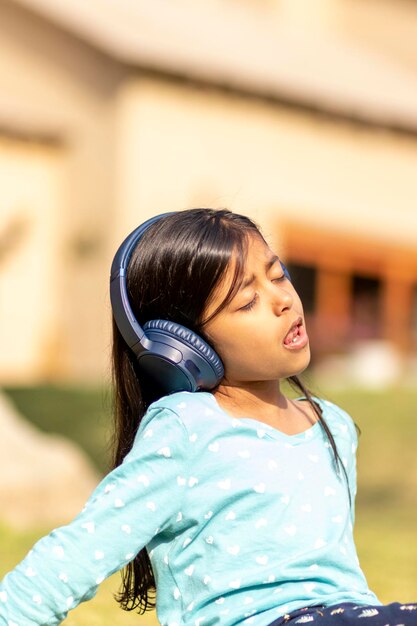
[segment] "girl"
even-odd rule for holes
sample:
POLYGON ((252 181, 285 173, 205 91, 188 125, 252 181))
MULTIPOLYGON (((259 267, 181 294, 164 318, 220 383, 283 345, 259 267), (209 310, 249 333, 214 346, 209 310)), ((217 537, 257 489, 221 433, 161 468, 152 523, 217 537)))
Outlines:
POLYGON ((353 538, 356 432, 351 417, 335 405, 312 396, 297 377, 309 364, 310 352, 302 305, 285 268, 251 219, 226 210, 192 209, 155 217, 128 236, 116 255, 112 268, 111 294, 114 317, 113 370, 116 425, 114 468, 95 489, 82 512, 69 524, 44 537, 0 585, 0 626, 54 625, 63 621, 69 609, 94 596, 103 579, 124 567, 119 603, 123 608, 144 610, 153 606, 155 589, 158 620, 164 626, 230 626, 317 622, 323 625, 351 624, 364 617, 371 624, 417 624, 416 604, 383 606, 368 586, 357 559, 353 538), (280 386, 286 378, 303 394, 298 400, 287 399, 280 386))

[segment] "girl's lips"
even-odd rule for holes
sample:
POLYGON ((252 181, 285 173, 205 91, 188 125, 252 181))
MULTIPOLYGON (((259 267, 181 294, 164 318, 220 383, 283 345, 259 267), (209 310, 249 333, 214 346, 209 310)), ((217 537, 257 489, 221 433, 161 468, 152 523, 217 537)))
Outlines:
POLYGON ((298 350, 304 348, 308 344, 309 340, 304 326, 301 321, 297 324, 295 332, 292 339, 289 343, 285 343, 285 338, 283 344, 286 349, 293 350, 298 350))

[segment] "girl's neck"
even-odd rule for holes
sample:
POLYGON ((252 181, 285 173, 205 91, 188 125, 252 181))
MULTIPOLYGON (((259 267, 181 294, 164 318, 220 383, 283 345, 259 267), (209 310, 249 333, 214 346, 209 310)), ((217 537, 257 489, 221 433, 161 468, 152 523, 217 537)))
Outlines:
POLYGON ((288 409, 289 401, 281 391, 279 381, 263 381, 243 386, 231 384, 222 384, 212 393, 221 407, 237 416, 238 412, 241 416, 249 416, 253 414, 272 415, 276 415, 288 409))
POLYGON ((304 431, 312 426, 317 420, 317 416, 307 402, 297 402, 289 399, 280 391, 279 382, 267 380, 268 384, 257 383, 252 387, 245 386, 221 385, 212 394, 220 407, 232 417, 241 418, 251 418, 269 425, 287 434, 292 435, 304 431))

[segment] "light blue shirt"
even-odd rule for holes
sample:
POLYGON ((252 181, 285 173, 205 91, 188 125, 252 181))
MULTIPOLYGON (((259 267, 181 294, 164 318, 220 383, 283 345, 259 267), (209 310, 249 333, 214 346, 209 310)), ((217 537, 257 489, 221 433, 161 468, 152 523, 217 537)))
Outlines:
POLYGON ((319 422, 300 434, 288 435, 252 418, 234 418, 224 411, 210 392, 177 392, 152 403, 143 419, 132 448, 122 464, 106 476, 94 491, 82 512, 69 525, 56 529, 36 544, 31 552, 0 584, 0 626, 56 625, 65 618, 69 609, 94 596, 101 581, 129 562, 146 545, 157 582, 157 615, 162 626, 227 626, 246 625, 265 626, 279 616, 306 605, 352 602, 359 604, 381 604, 369 589, 359 564, 353 539, 354 499, 356 491, 356 431, 350 415, 332 403, 318 399, 348 475, 353 500, 350 509, 345 475, 336 473, 332 449, 319 422))

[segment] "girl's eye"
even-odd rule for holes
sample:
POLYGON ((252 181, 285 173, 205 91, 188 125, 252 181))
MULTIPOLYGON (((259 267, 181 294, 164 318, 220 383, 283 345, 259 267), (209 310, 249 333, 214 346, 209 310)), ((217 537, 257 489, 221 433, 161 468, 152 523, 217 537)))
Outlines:
POLYGON ((253 300, 246 305, 240 308, 240 310, 244 311, 248 311, 252 309, 256 303, 258 298, 258 294, 255 294, 253 300))
POLYGON ((286 276, 284 272, 281 276, 275 279, 273 279, 273 282, 278 281, 276 282, 280 282, 286 279, 286 276))

